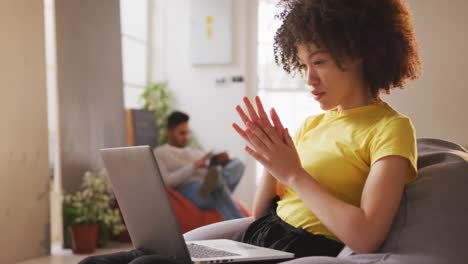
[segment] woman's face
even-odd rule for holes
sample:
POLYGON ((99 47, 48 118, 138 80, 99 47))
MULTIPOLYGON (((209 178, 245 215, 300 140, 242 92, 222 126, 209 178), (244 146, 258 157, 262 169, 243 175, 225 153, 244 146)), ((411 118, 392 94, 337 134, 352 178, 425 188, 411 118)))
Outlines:
POLYGON ((346 109, 363 105, 363 100, 367 101, 371 96, 370 91, 363 80, 360 60, 340 60, 343 69, 338 67, 331 55, 324 49, 319 48, 313 44, 297 44, 299 62, 304 66, 307 83, 311 88, 311 92, 315 100, 320 103, 320 107, 324 110, 329 110, 338 107, 338 109, 346 109))

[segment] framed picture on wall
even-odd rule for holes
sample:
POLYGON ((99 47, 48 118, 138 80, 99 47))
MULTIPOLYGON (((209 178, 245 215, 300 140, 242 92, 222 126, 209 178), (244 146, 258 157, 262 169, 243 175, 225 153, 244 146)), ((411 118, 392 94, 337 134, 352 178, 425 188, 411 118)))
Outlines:
POLYGON ((190 0, 190 58, 193 65, 214 64, 228 64, 232 62, 232 0, 190 0))

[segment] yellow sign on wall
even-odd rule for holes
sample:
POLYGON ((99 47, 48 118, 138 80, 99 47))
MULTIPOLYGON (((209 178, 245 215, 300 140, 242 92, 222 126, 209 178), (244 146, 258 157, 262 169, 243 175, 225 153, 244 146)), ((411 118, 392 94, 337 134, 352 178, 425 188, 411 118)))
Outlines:
POLYGON ((232 0, 190 0, 190 53, 192 64, 227 64, 232 62, 232 0))

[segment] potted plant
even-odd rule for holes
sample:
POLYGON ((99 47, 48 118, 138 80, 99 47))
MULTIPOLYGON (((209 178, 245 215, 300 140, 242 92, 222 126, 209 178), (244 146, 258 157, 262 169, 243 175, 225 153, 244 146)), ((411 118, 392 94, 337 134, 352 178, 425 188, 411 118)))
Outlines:
POLYGON ((104 173, 97 174, 90 172, 85 172, 83 179, 82 188, 74 194, 68 194, 64 196, 63 204, 64 212, 70 222, 69 228, 71 233, 72 247, 73 252, 77 254, 89 254, 95 252, 99 238, 99 234, 101 234, 101 244, 107 243, 109 233, 118 234, 125 229, 118 209, 112 208, 114 197, 109 183, 104 173))

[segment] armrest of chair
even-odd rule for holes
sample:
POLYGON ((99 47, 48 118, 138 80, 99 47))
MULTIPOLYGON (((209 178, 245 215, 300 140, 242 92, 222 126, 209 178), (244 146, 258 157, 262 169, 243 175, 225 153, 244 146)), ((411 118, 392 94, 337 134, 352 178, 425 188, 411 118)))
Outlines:
POLYGON ((214 239, 229 239, 236 240, 241 232, 242 232, 255 220, 251 217, 244 218, 226 221, 212 224, 195 229, 184 234, 185 241, 201 240, 214 239))

